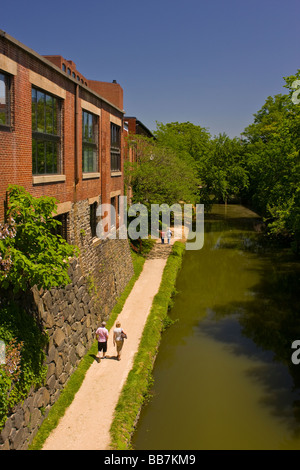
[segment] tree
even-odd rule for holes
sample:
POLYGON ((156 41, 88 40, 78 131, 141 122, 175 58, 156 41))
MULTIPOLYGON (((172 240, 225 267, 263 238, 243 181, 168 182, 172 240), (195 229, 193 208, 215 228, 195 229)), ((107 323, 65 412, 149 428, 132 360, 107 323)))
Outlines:
POLYGON ((215 136, 211 143, 211 151, 206 162, 206 178, 208 190, 211 196, 213 196, 215 201, 219 201, 226 202, 231 199, 239 197, 241 193, 248 185, 248 175, 243 163, 244 148, 239 138, 230 139, 225 133, 215 136))
POLYGON ((158 145, 153 139, 149 139, 141 136, 132 136, 129 144, 135 147, 136 162, 127 164, 125 170, 125 177, 126 183, 132 187, 133 193, 132 203, 143 203, 149 210, 152 204, 164 204, 171 205, 180 201, 188 203, 195 203, 197 199, 197 195, 199 182, 194 164, 188 164, 185 159, 180 158, 175 150, 158 145))
POLYGON ((69 258, 78 254, 78 248, 69 244, 60 236, 54 233, 60 222, 52 217, 57 208, 57 201, 51 197, 34 198, 22 187, 11 185, 8 189, 8 200, 7 223, 0 225, 0 286, 5 289, 12 288, 14 292, 21 290, 25 291, 35 285, 39 288, 49 288, 68 284, 70 280, 68 274, 69 258))
POLYGON ((293 86, 296 80, 300 78, 300 71, 294 76, 286 77, 286 88, 290 89, 288 95, 277 95, 268 98, 260 110, 254 116, 254 123, 247 127, 244 132, 246 138, 245 153, 245 163, 249 176, 249 185, 245 194, 246 199, 260 214, 264 216, 268 226, 270 234, 291 240, 296 251, 299 251, 300 241, 300 214, 299 210, 300 194, 300 157, 299 153, 300 143, 300 105, 293 102, 292 97, 295 90, 293 86))
POLYGON ((287 117, 288 112, 290 111, 293 105, 291 99, 286 95, 278 94, 273 97, 269 96, 260 110, 254 114, 254 122, 244 129, 243 134, 249 142, 253 143, 257 142, 266 143, 272 139, 278 130, 278 126, 284 117, 287 117))
POLYGON ((239 139, 231 139, 224 133, 212 138, 206 129, 188 122, 184 123, 173 122, 165 125, 158 123, 158 128, 155 134, 158 144, 171 149, 177 153, 181 159, 194 166, 200 181, 199 190, 200 201, 204 204, 208 211, 214 201, 226 201, 231 197, 235 197, 239 195, 242 189, 246 187, 248 183, 247 173, 242 163, 243 147, 239 139))
POLYGON ((157 129, 154 133, 157 140, 158 145, 175 150, 177 154, 188 161, 193 160, 196 162, 201 160, 206 157, 210 150, 210 134, 206 129, 189 122, 182 123, 174 122, 166 124, 158 123, 157 121, 157 129))

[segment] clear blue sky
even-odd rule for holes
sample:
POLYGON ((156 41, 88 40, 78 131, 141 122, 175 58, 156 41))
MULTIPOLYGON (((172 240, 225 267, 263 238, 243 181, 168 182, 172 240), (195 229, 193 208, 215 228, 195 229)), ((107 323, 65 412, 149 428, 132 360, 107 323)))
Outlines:
POLYGON ((300 4, 299 0, 136 0, 91 0, 87 1, 53 0, 46 2, 32 0, 20 1, 11 0, 2 3, 0 17, 0 28, 41 55, 57 54, 74 61, 79 71, 89 79, 104 81, 118 80, 124 91, 124 108, 127 115, 135 116, 151 130, 156 130, 156 122, 190 122, 208 128, 212 135, 224 132, 231 137, 238 136, 253 120, 253 114, 259 110, 268 96, 286 92, 283 77, 295 74, 300 67, 300 4))

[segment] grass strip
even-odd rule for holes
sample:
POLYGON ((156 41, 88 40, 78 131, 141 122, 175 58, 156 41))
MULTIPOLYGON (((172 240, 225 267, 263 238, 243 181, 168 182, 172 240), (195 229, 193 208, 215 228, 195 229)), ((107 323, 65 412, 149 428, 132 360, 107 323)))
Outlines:
MULTIPOLYGON (((97 347, 97 342, 96 340, 90 349, 80 362, 77 368, 69 379, 55 404, 51 408, 47 417, 43 422, 32 442, 28 448, 31 450, 41 450, 45 442, 52 430, 56 428, 60 419, 65 413, 66 409, 70 406, 85 377, 87 371, 93 362, 98 350, 97 347)), ((134 270, 134 274, 121 295, 111 313, 106 326, 108 330, 112 327, 119 314, 122 310, 126 300, 130 293, 143 268, 145 258, 135 253, 132 253, 132 257, 134 270)))
POLYGON ((110 430, 111 440, 110 447, 114 450, 127 450, 131 448, 131 440, 140 411, 143 404, 147 398, 150 388, 153 382, 152 372, 155 359, 157 354, 162 332, 169 322, 168 311, 172 296, 175 291, 175 286, 177 275, 182 263, 183 256, 185 249, 185 244, 177 241, 173 246, 172 252, 168 258, 163 274, 159 290, 154 299, 143 333, 137 354, 135 355, 133 367, 129 373, 125 384, 123 388, 116 407, 112 424, 110 430))

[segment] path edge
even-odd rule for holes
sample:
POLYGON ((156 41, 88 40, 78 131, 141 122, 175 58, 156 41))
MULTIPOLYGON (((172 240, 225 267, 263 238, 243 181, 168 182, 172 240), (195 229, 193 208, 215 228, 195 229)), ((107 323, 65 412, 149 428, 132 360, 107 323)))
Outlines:
POLYGON ((154 297, 151 309, 147 319, 137 353, 135 355, 132 368, 129 373, 118 400, 110 430, 110 450, 127 450, 132 449, 131 442, 139 417, 143 404, 147 401, 149 394, 149 390, 153 383, 153 378, 152 373, 162 334, 169 322, 168 311, 174 295, 176 293, 175 286, 178 274, 182 264, 185 251, 185 243, 179 241, 174 243, 163 272, 161 281, 158 293, 154 297))

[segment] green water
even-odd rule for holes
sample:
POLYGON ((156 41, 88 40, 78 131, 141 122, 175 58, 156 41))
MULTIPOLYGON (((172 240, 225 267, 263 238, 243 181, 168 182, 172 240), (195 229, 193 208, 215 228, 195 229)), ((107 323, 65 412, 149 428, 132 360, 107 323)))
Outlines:
POLYGON ((182 268, 177 279, 177 294, 170 314, 171 318, 178 321, 163 334, 154 370, 154 385, 150 402, 144 407, 132 442, 135 449, 167 450, 236 449, 300 449, 300 365, 293 365, 291 358, 293 341, 300 338, 300 310, 298 290, 300 275, 299 263, 294 261, 282 250, 270 250, 263 244, 254 228, 257 224, 256 215, 241 206, 226 206, 216 205, 211 215, 205 217, 205 242, 202 250, 186 252, 182 268))

